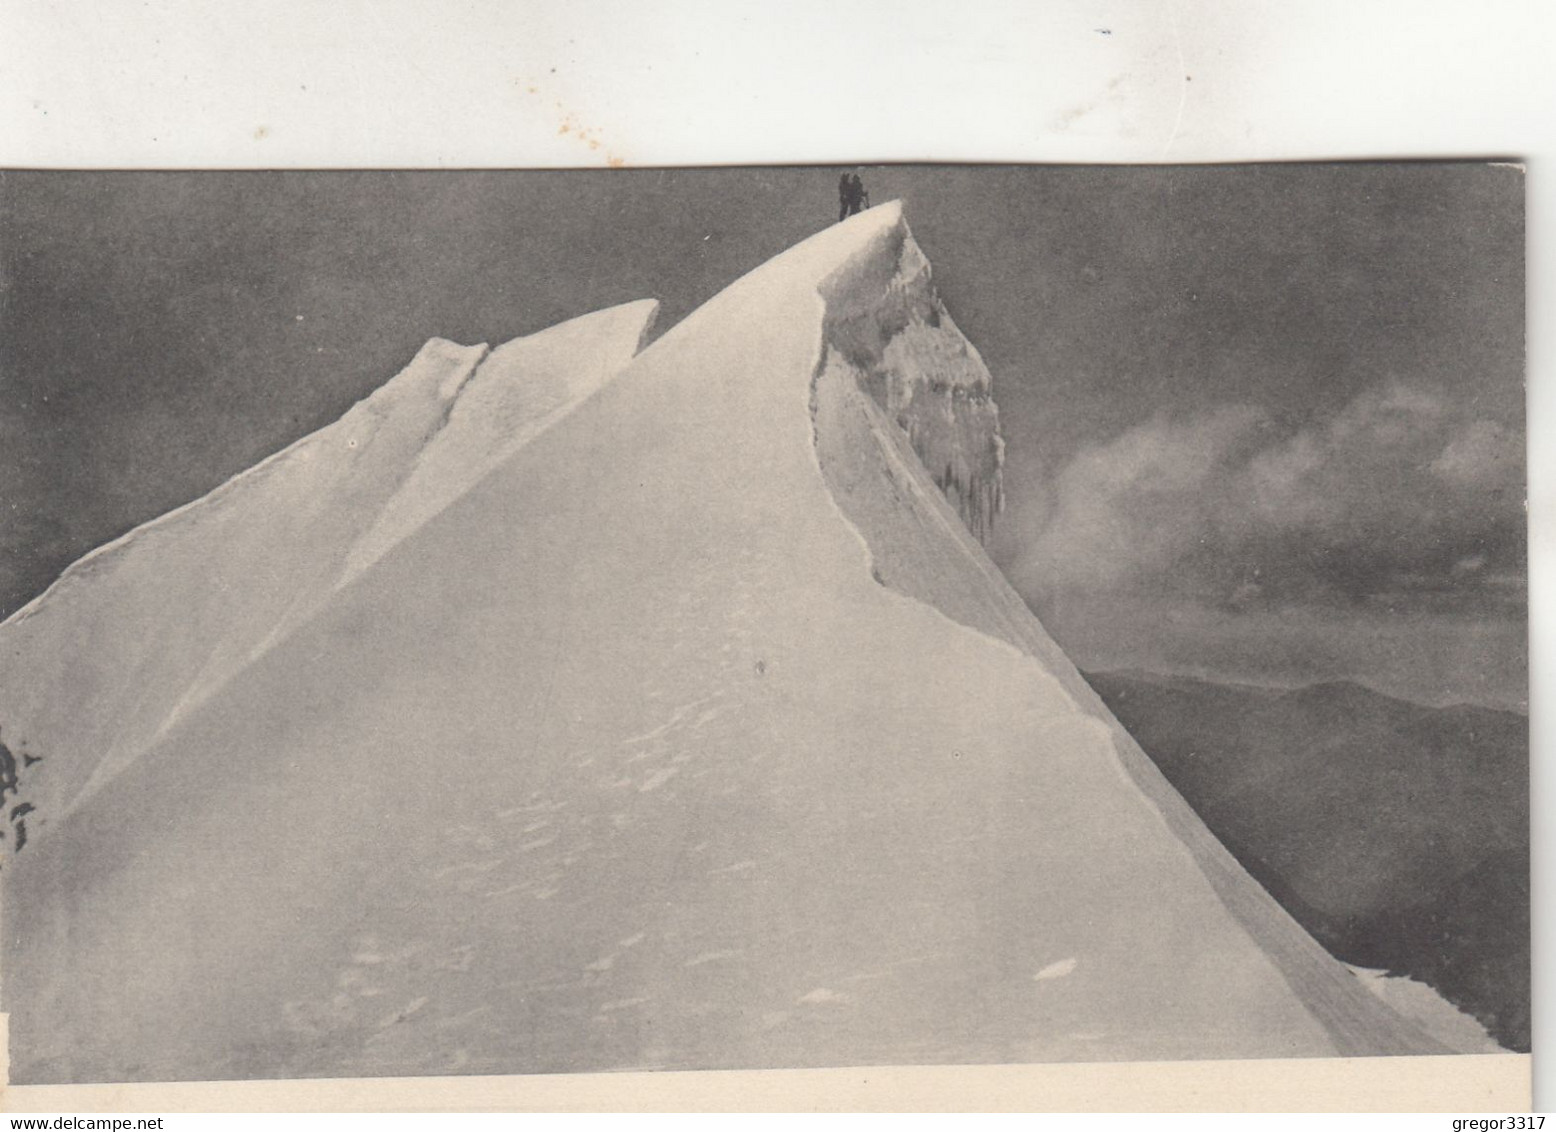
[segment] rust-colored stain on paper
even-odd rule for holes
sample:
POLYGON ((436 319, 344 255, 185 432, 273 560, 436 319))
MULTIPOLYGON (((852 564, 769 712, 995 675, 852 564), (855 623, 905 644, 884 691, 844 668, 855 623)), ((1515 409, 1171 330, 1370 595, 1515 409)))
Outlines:
MULTIPOLYGON (((596 127, 587 125, 559 99, 551 99, 551 109, 556 114, 558 122, 556 132, 558 136, 571 136, 593 153, 603 154, 606 165, 613 168, 625 167, 625 158, 610 151, 600 130, 596 127)), ((538 80, 517 79, 516 83, 523 86, 525 94, 533 98, 545 98, 538 80)))

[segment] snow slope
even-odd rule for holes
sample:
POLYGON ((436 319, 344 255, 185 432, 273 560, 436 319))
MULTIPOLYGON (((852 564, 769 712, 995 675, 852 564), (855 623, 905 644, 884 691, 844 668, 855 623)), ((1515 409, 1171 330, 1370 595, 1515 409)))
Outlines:
POLYGON ((443 430, 417 456, 409 475, 379 515, 371 530, 353 547, 338 585, 344 585, 536 436, 601 387, 641 350, 659 309, 656 300, 644 300, 577 318, 497 348, 478 368, 455 400, 443 430))
POLYGON ((658 307, 646 300, 585 316, 496 349, 431 339, 406 369, 340 418, 180 509, 145 524, 76 563, 44 594, 0 625, 0 726, 7 744, 43 760, 22 776, 18 798, 36 807, 26 818, 34 851, 51 821, 100 788, 178 720, 303 622, 390 539, 414 529, 502 458, 545 429, 632 358, 658 307))
POLYGON ((1373 993, 1403 1015, 1415 1021, 1449 1048, 1462 1052, 1495 1054, 1506 1052, 1472 1016, 1455 1008, 1428 985, 1408 977, 1392 975, 1383 970, 1359 967, 1347 963, 1347 968, 1373 993))
POLYGON ((838 345, 834 313, 863 311, 913 257, 899 208, 889 204, 827 230, 737 282, 657 341, 610 382, 378 558, 313 617, 192 711, 6 874, 5 1006, 11 1013, 13 1080, 41 1081, 1319 1055, 1443 1051, 1331 960, 1241 871, 1151 768, 989 563, 879 403, 860 389, 859 355, 838 345))

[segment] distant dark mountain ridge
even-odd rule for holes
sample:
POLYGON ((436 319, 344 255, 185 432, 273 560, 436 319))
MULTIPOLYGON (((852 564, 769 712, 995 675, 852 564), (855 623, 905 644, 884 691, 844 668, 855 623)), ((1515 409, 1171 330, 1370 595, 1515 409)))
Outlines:
POLYGON ((1477 1019, 1506 1047, 1528 1051, 1530 974, 1528 720, 1520 714, 1467 705, 1434 708, 1389 697, 1347 681, 1283 690, 1129 671, 1087 674, 1099 695, 1228 848, 1291 913, 1341 960, 1419 979, 1477 1019))

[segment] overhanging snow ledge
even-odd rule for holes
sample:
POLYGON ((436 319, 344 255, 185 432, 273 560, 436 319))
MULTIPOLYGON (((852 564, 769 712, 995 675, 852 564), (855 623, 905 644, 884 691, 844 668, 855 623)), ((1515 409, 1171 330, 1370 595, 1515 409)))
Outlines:
POLYGON ((1004 504, 1003 478, 1004 448, 990 374, 976 348, 959 331, 933 285, 931 265, 915 241, 897 201, 879 207, 893 212, 892 222, 871 232, 864 246, 824 279, 818 289, 825 303, 822 354, 818 370, 839 359, 853 369, 860 384, 904 434, 931 477, 979 541, 986 541, 1004 504))

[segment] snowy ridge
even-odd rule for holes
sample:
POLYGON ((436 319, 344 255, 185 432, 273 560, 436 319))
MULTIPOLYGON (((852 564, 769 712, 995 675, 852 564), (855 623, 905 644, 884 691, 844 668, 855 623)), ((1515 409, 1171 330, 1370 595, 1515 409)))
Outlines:
POLYGON ((194 501, 136 528, 74 564, 43 594, 0 627, 0 721, 7 743, 43 760, 15 783, 18 801, 32 806, 26 833, 36 844, 82 791, 100 784, 147 748, 207 671, 230 671, 292 610, 312 604, 337 568, 339 555, 388 496, 417 449, 442 425, 450 401, 488 351, 433 338, 401 372, 334 422, 302 438, 194 501))
POLYGON ((135 547, 140 540, 174 526, 186 516, 220 505, 293 460, 311 460, 314 450, 337 440, 354 449, 377 432, 377 424, 407 400, 424 396, 429 386, 436 389, 437 403, 446 410, 490 348, 483 344, 468 347, 440 338, 429 339, 402 371, 353 405, 340 419, 302 437, 231 477, 205 494, 145 522, 89 552, 66 568, 45 590, 0 622, 0 631, 28 619, 111 565, 113 560, 135 547))
POLYGON ((880 230, 874 237, 875 245, 845 266, 822 286, 826 305, 825 333, 828 351, 838 354, 857 371, 860 383, 907 436, 910 445, 975 536, 984 541, 1004 503, 1002 471, 1005 450, 990 375, 975 347, 961 334, 933 285, 930 265, 904 222, 880 230))
POLYGON ((478 366, 451 407, 448 423, 417 456, 413 468, 366 535, 353 547, 336 587, 345 585, 518 450, 602 386, 635 356, 648 336, 659 309, 657 300, 641 300, 572 319, 497 348, 478 366))
POLYGON ((513 450, 559 419, 625 365, 640 347, 658 305, 648 299, 580 317, 491 351, 485 344, 467 347, 434 337, 406 368, 334 421, 231 478, 205 495, 138 527, 73 564, 49 589, 0 626, 0 726, 9 744, 43 761, 15 783, 16 801, 30 804, 30 850, 51 823, 96 793, 185 716, 312 617, 333 592, 365 571, 383 550, 386 528, 403 538, 513 450), (93 688, 93 711, 81 712, 81 686, 93 688))

